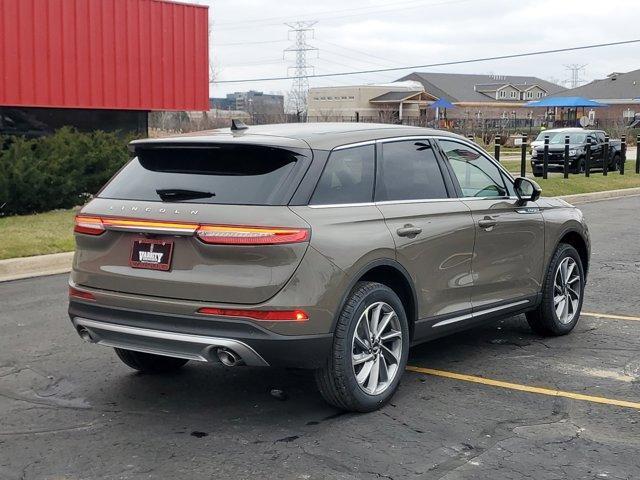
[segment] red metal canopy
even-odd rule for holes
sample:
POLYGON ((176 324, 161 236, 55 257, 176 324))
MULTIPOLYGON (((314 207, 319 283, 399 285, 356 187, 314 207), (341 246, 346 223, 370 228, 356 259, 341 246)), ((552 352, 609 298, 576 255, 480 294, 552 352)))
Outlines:
POLYGON ((0 0, 0 106, 142 110, 209 110, 208 45, 208 7, 160 0, 0 0))

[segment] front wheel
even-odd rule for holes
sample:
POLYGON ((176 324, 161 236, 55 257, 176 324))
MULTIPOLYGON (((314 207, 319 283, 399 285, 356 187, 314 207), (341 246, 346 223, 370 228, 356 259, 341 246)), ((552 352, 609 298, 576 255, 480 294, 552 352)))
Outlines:
POLYGON ((581 158, 580 157, 575 163, 572 169, 572 173, 577 174, 581 174, 585 173, 586 168, 586 164, 585 159, 581 158))
POLYGON ((128 366, 143 373, 148 373, 152 374, 159 373, 165 373, 177 370, 186 364, 188 360, 184 359, 164 356, 140 352, 118 348, 114 348, 115 351, 120 360, 128 366))
POLYGON ((609 171, 619 171, 620 169, 621 158, 619 154, 615 154, 613 158, 612 162, 609 168, 609 171))
POLYGON ((332 352, 325 366, 316 371, 316 381, 321 394, 327 402, 343 410, 367 412, 380 408, 392 397, 397 388, 407 362, 409 343, 409 331, 404 307, 398 296, 387 286, 373 282, 358 282, 350 294, 340 314, 335 330, 332 352))
POLYGON ((579 254, 573 246, 562 243, 558 248, 552 258, 546 273, 543 288, 543 296, 541 304, 536 309, 525 315, 530 326, 536 333, 546 336, 556 336, 568 334, 577 324, 582 306, 585 281, 583 265, 579 254))

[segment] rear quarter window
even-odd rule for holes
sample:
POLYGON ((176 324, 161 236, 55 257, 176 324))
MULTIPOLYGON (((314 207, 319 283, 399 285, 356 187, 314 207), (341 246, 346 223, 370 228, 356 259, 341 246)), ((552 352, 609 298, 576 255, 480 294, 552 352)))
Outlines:
POLYGON ((178 201, 190 203, 261 205, 285 205, 289 199, 286 193, 291 191, 290 181, 293 177, 302 153, 271 147, 239 145, 220 145, 193 148, 171 147, 144 149, 108 183, 97 197, 106 198, 148 201, 178 201))
POLYGON ((310 203, 315 205, 361 203, 371 202, 373 198, 373 190, 375 174, 375 148, 373 144, 363 146, 344 149, 332 152, 322 174, 311 199, 310 203))

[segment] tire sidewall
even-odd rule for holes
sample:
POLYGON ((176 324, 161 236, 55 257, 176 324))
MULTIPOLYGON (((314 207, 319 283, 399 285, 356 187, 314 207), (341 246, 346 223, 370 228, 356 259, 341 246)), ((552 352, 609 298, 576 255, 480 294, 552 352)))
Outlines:
POLYGON ((546 305, 549 310, 547 313, 552 320, 553 326, 553 330, 558 334, 565 334, 570 332, 578 322, 584 298, 585 285, 584 272, 582 261, 576 249, 569 245, 564 244, 560 246, 559 253, 554 258, 554 260, 550 266, 552 270, 549 283, 546 287, 547 305, 546 305), (578 267, 580 278, 580 295, 577 312, 572 321, 566 324, 562 323, 558 317, 553 303, 555 278, 557 269, 560 263, 567 257, 574 259, 578 267))
POLYGON ((393 395, 398 386, 407 362, 409 347, 409 333, 408 324, 404 307, 398 296, 392 290, 380 284, 375 290, 369 292, 360 302, 350 318, 346 339, 342 341, 342 345, 336 345, 340 350, 340 356, 342 360, 340 367, 344 375, 345 383, 359 405, 363 407, 362 411, 377 409, 388 401, 393 395), (376 395, 370 395, 364 392, 358 384, 352 366, 352 341, 358 320, 367 307, 376 302, 384 302, 390 305, 395 311, 398 317, 402 333, 402 353, 398 371, 391 385, 383 393, 376 395))

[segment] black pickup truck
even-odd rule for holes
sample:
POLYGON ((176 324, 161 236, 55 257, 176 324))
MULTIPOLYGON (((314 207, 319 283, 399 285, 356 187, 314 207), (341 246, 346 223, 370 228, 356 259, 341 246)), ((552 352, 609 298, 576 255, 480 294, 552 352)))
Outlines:
MULTIPOLYGON (((564 165, 565 136, 569 136, 570 140, 569 151, 569 168, 572 173, 584 173, 586 166, 586 151, 587 139, 591 137, 590 169, 599 169, 603 168, 605 132, 600 130, 587 130, 570 132, 550 130, 544 133, 549 136, 548 171, 563 171, 564 165)), ((621 161, 621 141, 616 139, 609 139, 608 170, 613 171, 619 170, 621 161)), ((534 176, 538 177, 543 175, 543 165, 544 145, 537 145, 532 148, 531 166, 534 176)))

